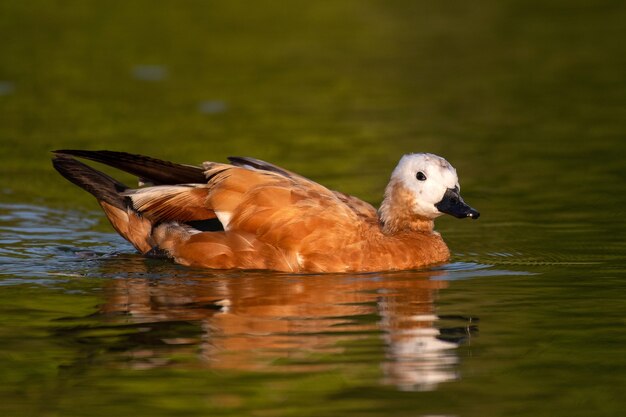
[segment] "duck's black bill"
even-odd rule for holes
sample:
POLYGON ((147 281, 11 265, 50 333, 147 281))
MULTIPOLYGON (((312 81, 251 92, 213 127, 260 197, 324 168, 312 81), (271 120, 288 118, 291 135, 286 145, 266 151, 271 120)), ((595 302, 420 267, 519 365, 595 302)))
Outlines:
POLYGON ((448 214, 458 218, 464 218, 469 217, 475 220, 479 218, 480 213, 465 203, 456 189, 447 189, 441 201, 434 206, 441 212, 448 214))

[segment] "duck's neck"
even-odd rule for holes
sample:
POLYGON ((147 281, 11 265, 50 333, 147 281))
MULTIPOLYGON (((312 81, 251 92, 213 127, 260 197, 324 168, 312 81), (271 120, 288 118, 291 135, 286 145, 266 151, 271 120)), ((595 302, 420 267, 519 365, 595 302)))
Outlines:
POLYGON ((383 233, 388 234, 393 234, 404 231, 409 231, 432 232, 434 227, 434 221, 430 219, 416 215, 414 208, 415 204, 413 194, 403 185, 397 180, 392 180, 388 185, 385 191, 385 197, 379 209, 379 217, 383 233))

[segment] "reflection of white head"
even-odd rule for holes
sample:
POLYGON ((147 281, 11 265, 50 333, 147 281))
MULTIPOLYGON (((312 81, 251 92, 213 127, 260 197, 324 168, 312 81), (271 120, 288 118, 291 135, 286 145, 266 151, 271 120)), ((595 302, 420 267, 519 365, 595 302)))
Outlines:
POLYGON ((445 159, 433 154, 425 153, 416 153, 414 154, 408 154, 403 156, 394 170, 391 176, 392 181, 396 180, 414 195, 414 214, 429 219, 433 219, 443 214, 434 206, 442 200, 447 189, 460 188, 456 171, 445 159))
POLYGON ((436 389, 438 384, 458 379, 458 357, 455 349, 458 348, 458 344, 438 339, 440 331, 433 327, 399 330, 385 339, 388 344, 387 355, 389 360, 382 365, 385 375, 385 381, 392 384, 405 391, 431 391, 436 389))

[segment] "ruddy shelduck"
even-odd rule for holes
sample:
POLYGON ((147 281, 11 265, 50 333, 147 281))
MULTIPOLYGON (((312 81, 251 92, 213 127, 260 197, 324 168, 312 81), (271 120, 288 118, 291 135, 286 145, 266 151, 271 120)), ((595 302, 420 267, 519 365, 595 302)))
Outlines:
POLYGON ((176 262, 188 266, 219 269, 249 269, 304 273, 333 272, 362 272, 415 269, 447 261, 450 253, 440 234, 434 231, 434 219, 445 213, 461 218, 478 219, 479 213, 463 201, 455 169, 444 158, 428 153, 416 153, 403 156, 392 174, 379 209, 355 197, 329 189, 309 179, 264 161, 246 157, 230 157, 230 164, 206 162, 199 166, 177 164, 139 155, 109 151, 56 150, 52 164, 65 178, 94 195, 114 228, 142 254, 170 257, 176 262), (109 165, 137 176, 141 187, 132 189, 107 175, 73 158, 78 157, 109 165))

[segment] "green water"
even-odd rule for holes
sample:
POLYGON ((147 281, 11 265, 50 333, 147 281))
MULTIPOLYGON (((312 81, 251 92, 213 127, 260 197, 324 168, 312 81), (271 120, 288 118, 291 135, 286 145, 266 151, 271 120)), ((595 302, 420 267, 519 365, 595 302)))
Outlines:
POLYGON ((18 416, 620 416, 626 406, 626 225, 626 70, 626 5, 620 1, 497 1, 459 2, 385 1, 259 2, 37 1, 0 1, 0 416, 18 416), (443 155, 457 168, 465 200, 482 212, 476 223, 443 217, 436 224, 453 252, 451 263, 424 271, 388 274, 299 276, 194 270, 139 256, 107 224, 92 198, 57 175, 49 164, 49 151, 60 147, 133 151, 189 164, 246 154, 270 161, 377 204, 392 168, 404 152, 427 151, 443 155))

